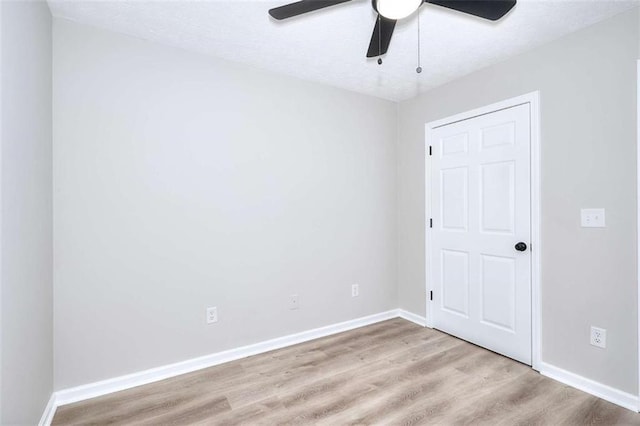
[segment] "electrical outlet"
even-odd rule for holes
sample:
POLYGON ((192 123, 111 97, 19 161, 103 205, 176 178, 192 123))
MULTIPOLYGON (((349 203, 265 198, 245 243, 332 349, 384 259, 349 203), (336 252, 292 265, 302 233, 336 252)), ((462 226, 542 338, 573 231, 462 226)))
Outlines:
POLYGON ((359 284, 353 284, 352 287, 352 297, 358 297, 359 295, 359 284))
POLYGON ((606 348, 606 329, 604 329, 592 326, 591 328, 590 343, 591 345, 596 346, 602 348, 606 348))
POLYGON ((293 294, 289 296, 289 309, 292 310, 297 310, 299 307, 299 299, 297 294, 293 294))
POLYGON ((597 209, 581 209, 581 226, 583 227, 596 228, 605 227, 605 211, 602 207, 597 209))
POLYGON ((217 307, 210 307, 206 309, 206 320, 207 324, 211 324, 217 322, 218 318, 217 307))

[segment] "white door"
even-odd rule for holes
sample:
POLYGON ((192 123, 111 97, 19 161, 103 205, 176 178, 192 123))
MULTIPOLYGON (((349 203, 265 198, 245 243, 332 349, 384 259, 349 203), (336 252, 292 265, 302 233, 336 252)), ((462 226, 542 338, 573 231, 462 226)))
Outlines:
POLYGON ((432 221, 430 232, 430 257, 432 292, 432 320, 435 328, 525 363, 531 365, 531 252, 529 247, 531 234, 530 157, 530 105, 528 103, 435 128, 430 135, 432 173, 431 177, 432 221))

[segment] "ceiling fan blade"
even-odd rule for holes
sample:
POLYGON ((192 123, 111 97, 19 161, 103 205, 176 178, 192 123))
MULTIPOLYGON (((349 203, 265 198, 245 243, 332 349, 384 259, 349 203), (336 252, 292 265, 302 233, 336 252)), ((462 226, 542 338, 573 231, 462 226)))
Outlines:
POLYGON ((383 55, 387 52, 393 33, 396 24, 396 20, 391 20, 378 15, 368 50, 367 54, 367 58, 370 58, 383 55))
POLYGON ((444 7, 469 14, 494 21, 498 20, 508 13, 516 4, 516 0, 424 0, 428 3, 444 7))
POLYGON ((336 5, 347 2, 352 0, 303 0, 297 2, 274 8, 269 10, 269 14, 274 18, 278 20, 286 19, 317 10, 336 5))

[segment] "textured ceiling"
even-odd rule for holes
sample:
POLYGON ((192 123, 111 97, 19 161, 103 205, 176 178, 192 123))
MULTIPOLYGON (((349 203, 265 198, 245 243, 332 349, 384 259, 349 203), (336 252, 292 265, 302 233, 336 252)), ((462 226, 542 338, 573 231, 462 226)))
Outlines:
POLYGON ((638 1, 612 0, 567 1, 563 0, 519 0, 515 8, 499 22, 491 22, 431 5, 422 5, 420 12, 398 23, 388 53, 380 66, 372 59, 365 58, 375 19, 370 0, 357 0, 285 21, 275 21, 266 14, 269 8, 286 3, 263 0, 157 1, 123 0, 107 1, 48 0, 54 16, 210 55, 293 76, 391 100, 404 100, 432 88, 607 18, 638 5, 638 1), (420 21, 422 73, 416 74, 417 59, 418 17, 420 21))

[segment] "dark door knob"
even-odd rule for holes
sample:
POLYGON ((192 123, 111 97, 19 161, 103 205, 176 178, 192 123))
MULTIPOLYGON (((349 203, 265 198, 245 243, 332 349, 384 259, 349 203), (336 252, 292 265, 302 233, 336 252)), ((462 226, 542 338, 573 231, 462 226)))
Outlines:
POLYGON ((527 249, 527 245, 523 242, 519 242, 515 245, 515 249, 518 251, 525 251, 527 249))

